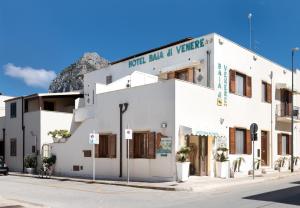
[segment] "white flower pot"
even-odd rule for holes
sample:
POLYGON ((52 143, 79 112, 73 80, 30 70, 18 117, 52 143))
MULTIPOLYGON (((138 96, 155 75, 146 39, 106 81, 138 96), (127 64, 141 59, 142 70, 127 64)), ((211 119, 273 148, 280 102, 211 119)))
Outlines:
POLYGON ((229 161, 221 162, 216 161, 216 177, 223 178, 229 178, 230 176, 230 170, 229 163, 230 165, 229 161))
POLYGON ((189 170, 190 162, 178 162, 176 163, 177 173, 177 177, 178 181, 183 182, 188 180, 189 176, 189 170))
POLYGON ((35 170, 35 168, 26 168, 26 172, 29 174, 33 174, 35 170))

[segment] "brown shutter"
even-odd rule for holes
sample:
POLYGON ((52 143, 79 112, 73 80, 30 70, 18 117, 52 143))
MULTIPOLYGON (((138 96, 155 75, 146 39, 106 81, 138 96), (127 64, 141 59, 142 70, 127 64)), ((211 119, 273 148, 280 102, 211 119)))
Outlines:
POLYGON ((292 140, 292 139, 291 135, 288 135, 287 138, 287 151, 286 149, 287 154, 289 154, 290 156, 292 149, 292 144, 291 146, 292 140))
POLYGON ((156 133, 154 132, 149 132, 148 135, 148 151, 147 158, 154 159, 155 159, 156 151, 156 133))
POLYGON ((246 76, 246 96, 248 97, 252 97, 252 78, 248 76, 246 76))
MULTIPOLYGON (((133 133, 133 138, 130 140, 129 141, 129 158, 134 158, 134 143, 135 137, 134 139, 134 135, 133 133)), ((126 158, 127 156, 128 154, 126 154, 126 158)), ((128 151, 128 148, 127 149, 128 151)))
POLYGON ((95 158, 99 158, 99 148, 100 148, 99 144, 95 144, 95 158))
POLYGON ((251 155, 252 153, 252 144, 250 130, 246 130, 246 154, 247 154, 251 155))
POLYGON ((235 128, 229 128, 229 150, 230 154, 235 154, 236 152, 235 136, 235 128))
POLYGON ((278 133, 278 155, 282 155, 282 134, 278 133))
POLYGON ((229 86, 230 84, 229 89, 231 93, 235 93, 236 85, 236 72, 234 70, 230 70, 230 77, 229 86))
POLYGON ((111 158, 116 158, 116 134, 111 134, 113 135, 109 135, 108 142, 108 156, 111 158))
POLYGON ((171 73, 170 71, 167 75, 167 78, 170 79, 174 79, 175 77, 175 72, 173 70, 171 73))
POLYGON ((105 136, 103 135, 99 135, 99 139, 98 152, 98 157, 105 157, 105 151, 104 153, 105 143, 105 136))
POLYGON ((267 86, 266 92, 267 96, 266 94, 267 98, 267 102, 270 103, 272 102, 272 85, 270 84, 266 84, 267 86))
POLYGON ((193 71, 194 72, 193 68, 189 68, 187 72, 188 72, 188 81, 193 83, 194 79, 194 78, 193 75, 194 77, 193 73, 194 75, 193 71))

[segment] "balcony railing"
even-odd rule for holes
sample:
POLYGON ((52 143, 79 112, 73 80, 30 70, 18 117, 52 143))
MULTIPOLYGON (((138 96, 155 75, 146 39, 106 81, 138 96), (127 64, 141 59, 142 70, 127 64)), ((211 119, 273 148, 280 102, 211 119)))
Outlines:
MULTIPOLYGON (((281 117, 286 117, 290 118, 292 114, 292 107, 291 103, 282 103, 277 105, 276 106, 276 116, 281 117)), ((294 114, 294 119, 298 119, 299 121, 300 117, 300 108, 294 106, 294 111, 293 116, 294 114)))

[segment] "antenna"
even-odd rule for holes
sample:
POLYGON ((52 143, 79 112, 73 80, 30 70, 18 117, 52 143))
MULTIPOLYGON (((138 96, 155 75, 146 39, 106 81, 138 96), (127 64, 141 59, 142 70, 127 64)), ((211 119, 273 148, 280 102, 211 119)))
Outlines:
POLYGON ((251 51, 252 49, 252 13, 250 13, 248 14, 249 26, 249 47, 251 51))

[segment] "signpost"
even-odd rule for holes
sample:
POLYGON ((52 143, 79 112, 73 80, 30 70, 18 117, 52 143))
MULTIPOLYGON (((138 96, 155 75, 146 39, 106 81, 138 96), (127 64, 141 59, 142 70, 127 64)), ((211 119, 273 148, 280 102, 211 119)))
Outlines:
POLYGON ((96 134, 95 131, 94 132, 89 134, 89 144, 91 144, 93 148, 92 147, 92 152, 93 168, 93 181, 95 181, 95 144, 99 144, 99 134, 96 134))
POLYGON ((250 130, 252 143, 253 151, 253 180, 255 176, 255 165, 254 150, 255 149, 254 146, 255 143, 253 142, 257 141, 257 137, 258 125, 256 123, 252 123, 250 126, 250 130))
POLYGON ((125 129, 125 138, 127 141, 127 183, 129 183, 129 159, 130 155, 129 150, 129 139, 130 141, 133 137, 132 136, 132 129, 127 129, 129 128, 125 129))

